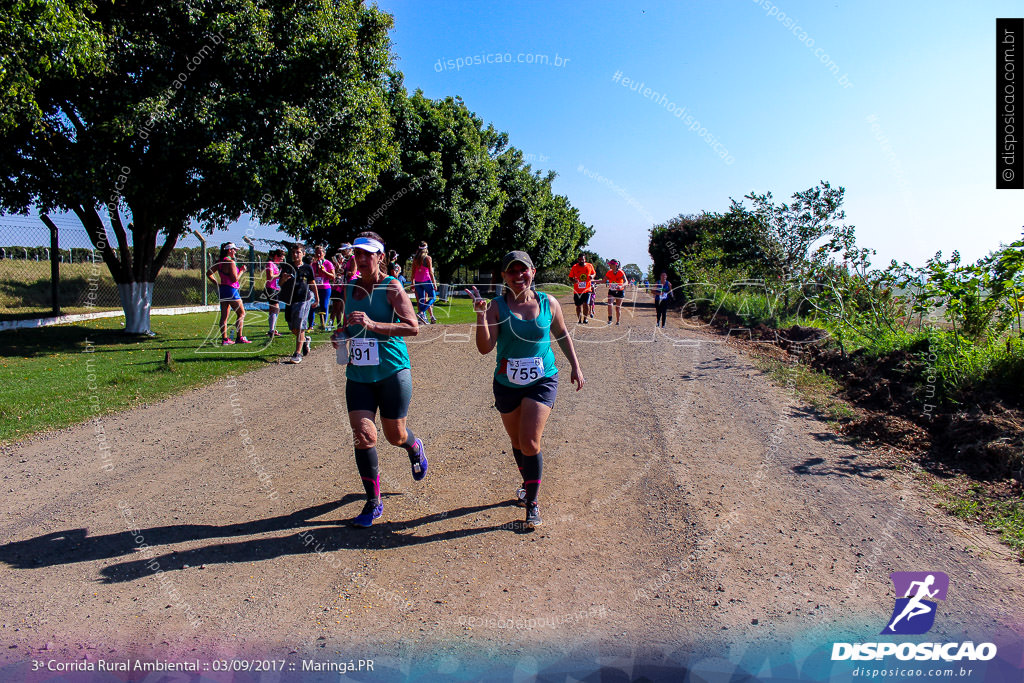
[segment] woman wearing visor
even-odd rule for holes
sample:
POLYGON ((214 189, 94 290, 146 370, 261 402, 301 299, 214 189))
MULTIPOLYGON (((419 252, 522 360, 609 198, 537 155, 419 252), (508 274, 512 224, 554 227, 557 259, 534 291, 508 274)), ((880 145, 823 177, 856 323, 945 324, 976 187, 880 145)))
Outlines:
POLYGON ((405 450, 410 458, 413 480, 420 481, 425 477, 428 465, 423 442, 408 429, 406 422, 412 391, 410 361, 403 337, 417 335, 418 325, 411 301, 395 278, 384 274, 382 266, 387 260, 382 238, 377 233, 368 231, 360 234, 353 243, 355 264, 360 277, 345 283, 343 292, 337 293, 343 302, 342 314, 344 325, 331 338, 336 349, 347 340, 349 351, 346 372, 346 402, 354 443, 356 463, 368 499, 361 513, 351 521, 356 526, 369 527, 382 513, 375 419, 379 409, 383 431, 388 442, 405 450))
POLYGON ((558 302, 552 296, 530 289, 537 272, 529 255, 521 251, 512 251, 502 259, 503 294, 489 301, 482 298, 475 286, 465 291, 473 298, 477 317, 476 344, 481 354, 487 354, 497 346, 497 359, 493 383, 495 403, 512 444, 513 454, 522 476, 522 486, 516 493, 517 503, 526 507, 526 526, 531 528, 542 524, 537 500, 542 471, 541 437, 556 397, 558 381, 554 355, 550 344, 552 331, 571 367, 571 382, 581 389, 585 381, 558 302))

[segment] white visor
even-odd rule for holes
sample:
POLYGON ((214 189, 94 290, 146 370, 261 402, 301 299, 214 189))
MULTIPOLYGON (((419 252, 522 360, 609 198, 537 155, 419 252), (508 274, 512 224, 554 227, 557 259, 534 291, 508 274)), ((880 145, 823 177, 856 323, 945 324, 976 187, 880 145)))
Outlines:
POLYGON ((384 253, 384 246, 378 241, 374 239, 365 237, 360 237, 355 239, 352 246, 357 249, 361 249, 368 252, 375 253, 384 253))

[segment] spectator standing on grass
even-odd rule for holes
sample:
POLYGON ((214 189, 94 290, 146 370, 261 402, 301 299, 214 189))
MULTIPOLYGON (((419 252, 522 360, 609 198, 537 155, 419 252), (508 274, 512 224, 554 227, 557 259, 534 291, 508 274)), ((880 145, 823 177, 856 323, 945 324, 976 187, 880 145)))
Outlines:
POLYGON ((346 371, 346 403, 353 436, 356 464, 368 500, 362 510, 351 522, 355 526, 368 527, 382 515, 382 506, 375 420, 379 409, 382 429, 388 442, 405 450, 409 456, 413 480, 420 481, 426 476, 428 464, 423 443, 406 425, 412 392, 411 365, 404 337, 418 334, 416 316, 409 298, 396 279, 384 273, 386 258, 383 240, 376 232, 367 231, 360 234, 353 243, 360 278, 346 284, 338 296, 344 300, 344 325, 331 338, 336 349, 347 339, 349 350, 346 371))
POLYGON ((343 306, 342 294, 344 285, 355 277, 355 263, 352 253, 352 245, 346 242, 337 249, 332 260, 335 271, 335 278, 332 293, 337 289, 338 295, 331 298, 331 322, 334 327, 341 325, 341 313, 343 306))
POLYGON ((503 294, 489 301, 481 297, 475 286, 465 290, 472 297, 476 318, 476 342, 479 352, 485 355, 497 347, 493 386, 495 404, 511 442, 513 454, 522 477, 522 485, 515 493, 516 503, 526 507, 525 526, 532 528, 541 524, 538 495, 542 472, 541 438, 556 397, 558 384, 557 369, 551 345, 551 332, 571 365, 571 382, 581 389, 585 382, 559 303, 547 293, 531 290, 537 271, 529 255, 521 251, 512 251, 502 259, 503 294))
POLYGON ((391 270, 390 275, 399 281, 400 285, 405 288, 407 284, 406 280, 402 274, 402 268, 397 262, 390 265, 391 270))
POLYGON ((328 317, 330 310, 330 305, 332 290, 332 283, 335 278, 335 270, 333 262, 327 259, 325 248, 321 245, 317 245, 314 249, 314 256, 311 264, 313 269, 315 286, 317 291, 318 305, 310 314, 309 326, 311 330, 314 326, 314 319, 319 313, 321 330, 329 331, 328 317))
POLYGON ((573 285, 574 306, 575 305, 578 324, 588 324, 588 309, 590 305, 590 297, 593 291, 593 281, 597 275, 593 265, 587 263, 585 254, 580 253, 576 263, 570 268, 569 277, 573 285))
POLYGON ((659 277, 659 281, 651 288, 651 292, 654 296, 656 312, 656 327, 660 327, 664 328, 667 320, 667 310, 671 296, 672 287, 670 282, 667 279, 667 273, 662 272, 659 277))
POLYGON ((265 269, 265 293, 268 303, 268 336, 272 338, 282 335, 276 328, 276 323, 280 312, 279 303, 280 284, 279 279, 281 272, 281 263, 284 259, 285 253, 284 249, 275 249, 270 252, 265 269))
POLYGON ((290 267, 283 269, 280 278, 280 299, 286 304, 285 315, 291 333, 296 336, 296 345, 294 354, 290 358, 290 363, 297 364, 301 362, 303 356, 310 352, 311 342, 305 331, 309 328, 309 313, 318 302, 314 271, 306 260, 304 249, 299 243, 290 248, 290 267))
POLYGON ((209 268, 205 275, 218 287, 220 306, 220 329, 222 340, 222 345, 230 345, 236 342, 247 344, 251 342, 243 336, 243 329, 245 313, 240 294, 240 278, 245 269, 245 265, 237 266, 234 259, 238 248, 231 242, 226 242, 221 245, 220 254, 217 262, 209 268), (228 316, 230 309, 234 309, 236 316, 236 338, 233 342, 228 336, 227 327, 228 316), (219 275, 219 280, 214 276, 214 272, 219 275))
POLYGON ((413 260, 413 283, 419 309, 418 319, 425 324, 437 323, 433 311, 433 304, 436 299, 436 290, 432 259, 428 253, 428 246, 425 241, 421 241, 413 260))

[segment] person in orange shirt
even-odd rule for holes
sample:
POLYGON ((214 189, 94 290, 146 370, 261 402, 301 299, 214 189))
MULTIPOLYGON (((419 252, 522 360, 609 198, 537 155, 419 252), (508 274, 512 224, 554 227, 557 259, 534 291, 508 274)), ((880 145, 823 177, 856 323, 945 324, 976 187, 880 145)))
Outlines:
POLYGON ((608 325, 612 323, 613 302, 614 302, 615 320, 615 325, 620 325, 621 306, 624 299, 625 287, 627 280, 624 272, 619 267, 619 263, 615 258, 609 261, 610 269, 606 272, 605 279, 608 286, 608 325))
POLYGON ((573 284, 574 301, 578 323, 588 324, 587 314, 591 295, 593 288, 593 281, 596 277, 596 272, 592 264, 586 262, 585 254, 581 253, 569 272, 569 276, 573 284))

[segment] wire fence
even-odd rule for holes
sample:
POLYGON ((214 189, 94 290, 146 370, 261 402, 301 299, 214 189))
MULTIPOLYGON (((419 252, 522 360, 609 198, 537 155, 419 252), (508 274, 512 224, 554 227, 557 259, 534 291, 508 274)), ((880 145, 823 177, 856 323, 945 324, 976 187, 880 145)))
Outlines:
MULTIPOLYGON (((72 218, 53 219, 58 228, 56 251, 52 248, 50 230, 36 218, 9 216, 0 219, 0 320, 51 316, 56 313, 54 303, 61 314, 81 313, 121 309, 117 285, 99 252, 95 250, 85 229, 72 218), (58 274, 56 283, 52 276, 54 264, 58 274)), ((201 305, 218 301, 216 291, 205 277, 205 272, 217 254, 216 248, 204 248, 202 240, 192 232, 179 239, 153 284, 153 308, 201 305)), ((262 270, 268 254, 244 249, 238 261, 247 263, 249 271, 241 282, 243 295, 256 296, 262 284, 262 270)), ((117 245, 113 235, 108 233, 108 244, 117 245)), ((134 246, 130 231, 127 236, 129 246, 134 246)))
MULTIPOLYGON (((52 219, 58 228, 56 249, 52 248, 50 231, 36 216, 2 216, 0 220, 0 320, 23 319, 121 309, 117 286, 109 269, 93 246, 87 232, 73 216, 57 216, 52 219), (55 266, 57 274, 56 282, 52 276, 55 266)), ((217 289, 205 278, 205 271, 216 260, 218 243, 209 237, 207 246, 195 233, 187 233, 179 238, 153 284, 153 308, 193 306, 218 303, 217 289)), ((264 271, 269 249, 278 245, 267 242, 262 251, 243 245, 236 262, 247 266, 240 280, 242 300, 259 307, 264 305, 264 271)), ((451 275, 452 281, 463 285, 439 284, 437 292, 441 301, 464 296, 463 288, 469 284, 477 285, 482 295, 493 296, 501 290, 489 272, 460 265, 451 275)), ((565 282, 567 269, 554 268, 538 273, 538 282, 565 282)), ((107 242, 116 249, 117 241, 108 229, 107 242)), ((403 272, 411 276, 411 263, 404 263, 403 272)), ((129 246, 134 246, 130 231, 127 236, 129 246)))

